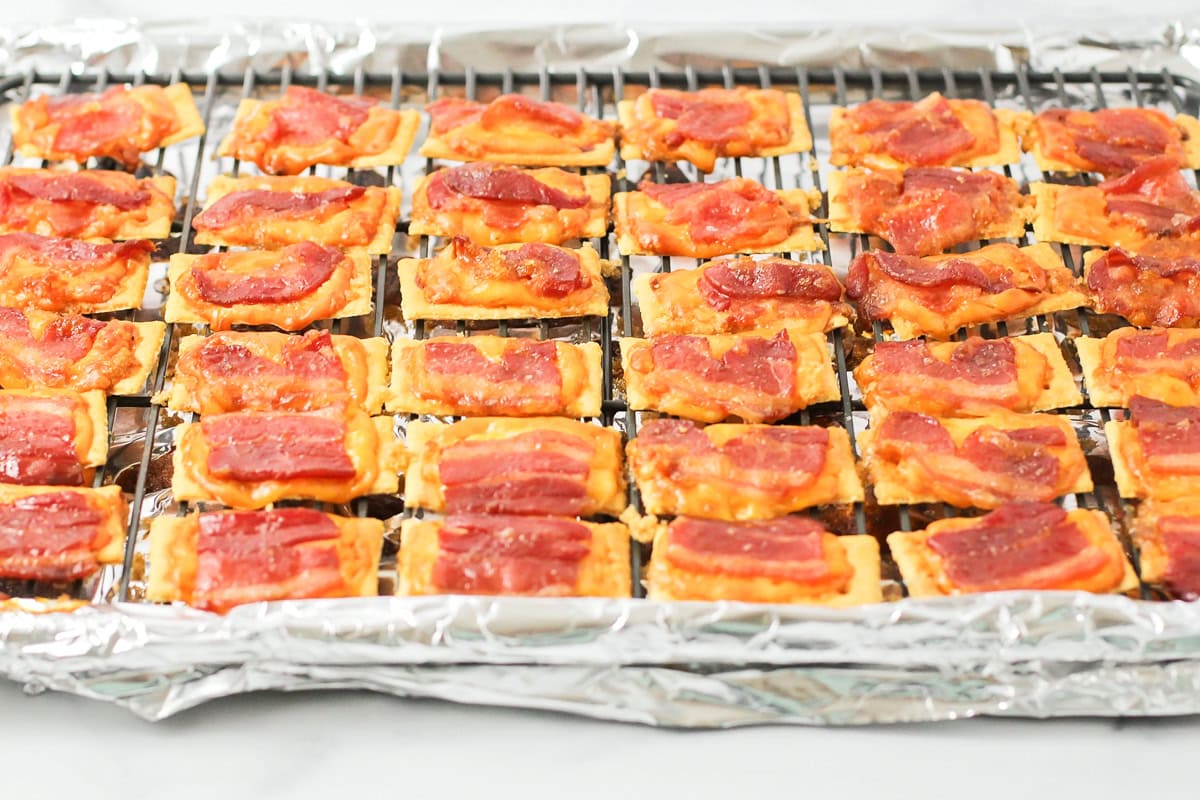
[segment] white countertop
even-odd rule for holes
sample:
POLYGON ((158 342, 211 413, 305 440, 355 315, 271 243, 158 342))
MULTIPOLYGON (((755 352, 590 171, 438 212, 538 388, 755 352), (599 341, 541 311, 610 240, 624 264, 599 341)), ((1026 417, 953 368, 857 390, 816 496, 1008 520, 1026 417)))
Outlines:
MULTIPOLYGON (((15 686, 0 681, 0 714, 6 734, 1 756, 5 797, 213 797, 217 785, 223 798, 340 797, 357 787, 377 787, 386 796, 459 798, 481 796, 635 797, 889 797, 1024 798, 1049 794, 1069 797, 1085 787, 1090 799, 1195 795, 1194 753, 1200 751, 1200 728, 1195 717, 1163 720, 987 720, 858 729, 756 728, 717 732, 679 732, 588 720, 538 712, 461 706, 352 692, 264 693, 219 700, 153 725, 111 705, 64 695, 26 696, 15 686)), ((1096 20, 1137 13, 1144 19, 1198 12, 1195 0, 1141 3, 1017 0, 996 4, 930 2, 884 3, 868 0, 834 9, 824 2, 738 2, 604 0, 575 10, 561 0, 522 0, 519 12, 526 21, 667 21, 713 23, 737 11, 740 21, 804 24, 838 15, 846 22, 909 23, 925 19, 982 27, 1037 18, 1096 20)), ((304 0, 253 5, 237 0, 208 0, 202 4, 137 0, 44 0, 6 9, 6 20, 19 22, 107 16, 177 19, 194 15, 407 20, 416 23, 513 20, 510 5, 468 0, 442 5, 362 0, 304 0)))

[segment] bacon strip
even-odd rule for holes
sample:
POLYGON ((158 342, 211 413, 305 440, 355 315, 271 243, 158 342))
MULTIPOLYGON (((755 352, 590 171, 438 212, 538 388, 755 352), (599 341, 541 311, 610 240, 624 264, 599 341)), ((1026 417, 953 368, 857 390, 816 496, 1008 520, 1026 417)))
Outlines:
POLYGON ((1200 192, 1192 190, 1179 171, 1177 163, 1171 157, 1156 157, 1144 161, 1128 174, 1105 181, 1098 186, 1104 196, 1108 214, 1129 219, 1149 233, 1155 235, 1179 235, 1192 232, 1200 225, 1200 192))
POLYGON ((588 205, 589 199, 586 193, 572 195, 541 182, 527 172, 515 168, 483 163, 477 163, 443 169, 435 173, 428 183, 427 195, 430 206, 439 209, 452 207, 454 195, 495 202, 531 206, 544 205, 559 209, 579 209, 588 205))
POLYGON ((1157 532, 1167 553, 1167 563, 1164 576, 1165 585, 1174 597, 1185 600, 1200 600, 1200 519, 1193 516, 1168 515, 1159 518, 1157 522, 1157 532))
POLYGON ((209 447, 207 466, 210 473, 219 478, 245 482, 304 479, 350 479, 356 475, 356 469, 347 452, 345 443, 346 423, 315 413, 237 412, 205 417, 200 420, 201 431, 209 447))
POLYGON ((1137 432, 1137 438, 1147 465, 1151 470, 1165 474, 1200 475, 1200 407, 1176 407, 1140 396, 1133 396, 1129 403, 1130 419, 1137 432))
POLYGON ((439 477, 444 486, 444 500, 447 511, 452 512, 577 516, 586 513, 589 503, 587 482, 594 446, 583 438, 547 430, 538 430, 496 440, 459 442, 445 449, 438 464, 439 477))
POLYGON ((0 397, 0 482, 27 485, 55 485, 78 486, 83 484, 83 465, 80 460, 75 442, 76 428, 74 417, 76 402, 70 397, 43 397, 3 393, 0 397))
POLYGON ((241 511, 201 514, 196 545, 198 560, 191 606, 223 614, 236 605, 257 601, 332 596, 345 588, 336 544, 340 530, 327 515, 307 508, 283 508, 267 511, 241 511))
POLYGON ((666 558, 673 566, 690 571, 745 578, 765 578, 810 584, 825 583, 832 577, 841 577, 843 586, 850 576, 833 576, 824 549, 826 533, 822 525, 814 520, 787 515, 776 519, 736 523, 680 517, 673 521, 668 530, 666 558))
POLYGON ((1102 109, 1093 112, 1053 108, 1040 112, 1035 119, 1039 149, 1045 157, 1077 167, 1082 171, 1091 171, 1111 175, 1123 174, 1152 158, 1169 155, 1180 168, 1184 166, 1185 159, 1178 130, 1170 119, 1158 109, 1136 108, 1102 109))
POLYGON ((341 249, 307 242, 288 246, 279 253, 279 259, 265 269, 251 273, 223 269, 225 262, 219 253, 201 257, 190 270, 191 279, 195 285, 197 295, 206 302, 228 307, 248 303, 287 303, 297 301, 313 293, 331 277, 344 258, 341 249))
POLYGON ((1089 266, 1086 281, 1098 312, 1119 314, 1138 326, 1159 326, 1194 325, 1200 318, 1200 246, 1193 242, 1168 239, 1153 242, 1138 253, 1131 253, 1119 248, 1110 249, 1089 266))
POLYGON ((727 244, 736 251, 742 247, 782 242, 788 238, 798 225, 810 223, 807 213, 801 213, 785 205, 778 195, 755 182, 745 179, 736 178, 712 183, 656 184, 644 179, 637 189, 652 200, 666 207, 665 224, 685 227, 691 240, 699 245, 727 244))
POLYGON ((592 281, 582 270, 579 255, 569 250, 541 243, 526 243, 514 249, 501 249, 475 245, 466 237, 456 235, 449 246, 454 262, 460 268, 451 272, 436 260, 421 262, 416 280, 430 302, 476 304, 480 290, 497 295, 495 305, 503 305, 504 295, 502 284, 515 281, 537 297, 560 299, 589 287, 592 281))
POLYGON ((809 301, 837 302, 841 300, 842 288, 833 274, 828 269, 784 259, 773 258, 760 261, 744 258, 711 262, 702 272, 698 285, 701 296, 709 306, 719 311, 727 311, 738 301, 782 298, 809 301))
POLYGON ((100 566, 95 552, 106 543, 102 528, 104 517, 82 494, 74 492, 55 492, 25 496, 0 504, 0 576, 11 579, 53 582, 78 580, 95 573, 100 566))
POLYGON ((563 596, 573 594, 577 586, 580 563, 590 553, 591 531, 574 520, 497 515, 452 514, 444 519, 438 534, 439 552, 433 568, 432 583, 439 591, 476 594, 537 595, 563 596))
POLYGON ((317 192, 275 191, 260 189, 240 190, 224 195, 194 218, 193 227, 198 231, 218 231, 231 225, 248 223, 264 217, 275 217, 287 219, 326 218, 349 207, 351 203, 363 196, 366 190, 362 185, 333 188, 317 192))
POLYGON ((928 546, 940 557, 947 576, 961 591, 989 591, 1020 588, 1058 588, 1095 574, 1109 566, 1109 558, 1103 550, 1093 546, 1088 538, 1060 507, 1050 503, 1021 503, 1005 505, 982 517, 970 527, 937 533, 927 539, 928 546))

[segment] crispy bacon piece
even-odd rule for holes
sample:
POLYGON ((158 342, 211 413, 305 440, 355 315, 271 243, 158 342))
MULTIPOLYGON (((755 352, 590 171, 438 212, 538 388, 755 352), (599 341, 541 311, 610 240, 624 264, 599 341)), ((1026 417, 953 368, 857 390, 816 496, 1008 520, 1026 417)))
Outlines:
POLYGON ((0 482, 12 484, 80 486, 84 479, 83 463, 77 446, 75 416, 77 401, 73 396, 35 396, 0 392, 0 482))
POLYGON ((1094 544, 1076 522, 1061 508, 1051 503, 1015 503, 1004 505, 974 521, 970 526, 932 534, 926 541, 929 547, 939 558, 947 579, 958 592, 978 592, 1011 589, 1055 589, 1088 579, 1100 572, 1113 572, 1113 560, 1110 553, 1094 544))
POLYGON ((1200 243, 1187 240, 1164 239, 1152 242, 1137 254, 1118 248, 1103 252, 1091 251, 1084 255, 1088 263, 1086 283, 1098 312, 1118 314, 1138 326, 1195 326, 1200 320, 1200 243))
MULTIPOLYGON (((584 208, 589 203, 580 181, 577 192, 569 193, 540 181, 528 172, 514 168, 485 164, 468 164, 441 170, 433 175, 428 183, 427 198, 432 209, 455 208, 457 196, 503 204, 501 208, 509 211, 511 206, 549 206, 557 210, 584 208)), ((497 221, 511 222, 514 215, 510 213, 507 217, 497 217, 497 221)))
POLYGON ((563 377, 558 361, 558 349, 553 341, 515 340, 498 359, 491 359, 468 341, 435 340, 424 345, 422 362, 426 372, 422 377, 420 391, 425 396, 438 398, 452 404, 465 414, 480 415, 497 412, 502 409, 524 416, 553 413, 563 405, 562 389, 563 377))
POLYGON ((487 304, 502 305, 524 303, 526 294, 548 299, 561 299, 588 288, 592 280, 582 271, 579 254, 567 249, 540 243, 528 243, 514 249, 501 249, 474 245, 466 236, 456 236, 449 245, 450 255, 459 270, 447 270, 443 264, 425 260, 417 271, 416 282, 430 302, 472 305, 479 295, 486 295, 487 304), (521 287, 509 293, 503 290, 505 283, 518 283, 521 287))
POLYGON ((1009 502, 1043 502, 1082 488, 1088 468, 1073 432, 1069 435, 1062 420, 1049 416, 1007 414, 974 420, 958 419, 939 420, 916 412, 898 411, 889 413, 870 435, 867 460, 875 481, 877 498, 883 504, 937 500, 961 507, 995 508, 1009 502))
POLYGON ((1074 277, 1046 244, 1023 248, 1008 244, 994 244, 966 254, 920 257, 880 251, 866 251, 854 259, 847 274, 847 293, 868 320, 890 320, 898 333, 904 336, 926 334, 946 339, 962 327, 1084 305, 1086 298, 1076 287, 1074 277))
POLYGON ((360 340, 349 337, 334 337, 327 331, 310 331, 298 336, 255 333, 217 333, 205 338, 199 346, 182 349, 175 370, 174 382, 186 384, 186 397, 171 397, 173 409, 186 399, 187 409, 209 414, 248 410, 273 410, 306 411, 346 402, 365 403, 370 392, 368 354, 360 340))
POLYGON ((174 179, 138 179, 126 173, 100 170, 73 172, 7 167, 0 169, 0 232, 23 232, 84 239, 166 238, 173 214, 174 179))
POLYGON ((587 513, 589 506, 587 481, 594 449, 592 443, 578 437, 553 431, 531 431, 494 441, 463 441, 445 448, 438 463, 438 475, 442 483, 445 508, 449 512, 574 516, 587 513))
POLYGON ((783 329, 774 335, 741 335, 719 337, 667 334, 644 340, 624 339, 621 343, 627 393, 634 408, 651 409, 712 423, 734 416, 751 423, 777 421, 812 403, 835 399, 838 395, 822 334, 795 334, 783 329))
POLYGON ((311 294, 331 277, 343 256, 339 249, 305 242, 291 246, 281 253, 281 257, 266 268, 249 273, 227 269, 230 261, 221 258, 218 252, 213 259, 203 259, 195 264, 190 271, 191 281, 180 287, 185 291, 192 289, 199 300, 223 306, 230 306, 246 303, 286 303, 298 300, 311 294))
POLYGON ((97 389, 110 393, 129 394, 139 389, 155 359, 163 331, 160 323, 135 323, 119 320, 102 321, 76 315, 64 316, 0 307, 0 385, 9 388, 41 387, 72 388, 82 391, 97 389), (150 363, 143 362, 142 350, 149 354, 150 363), (145 347, 148 339, 153 349, 145 347))
POLYGON ((581 562, 589 555, 592 533, 585 525, 572 520, 499 515, 453 514, 445 518, 438 534, 438 555, 433 567, 432 585, 436 590, 454 593, 559 596, 575 595, 581 562))
POLYGON ((948 100, 939 94, 935 93, 916 103, 899 101, 869 100, 847 114, 850 130, 856 135, 865 135, 874 141, 876 148, 880 148, 898 161, 915 166, 933 166, 954 163, 954 157, 972 149, 977 139, 958 118, 948 100))
POLYGON ((324 415, 294 413, 239 412, 205 417, 198 423, 208 447, 207 471, 218 479, 244 482, 301 479, 353 479, 357 471, 346 449, 347 426, 343 423, 324 415))
POLYGON ((716 260, 692 270, 682 270, 634 277, 634 288, 641 310, 644 330, 649 335, 668 333, 692 333, 713 334, 775 329, 783 326, 803 332, 825 331, 847 324, 854 312, 843 300, 842 285, 829 267, 773 257, 761 260, 742 257, 716 260))
POLYGON ((1171 475, 1200 475, 1200 406, 1177 407, 1141 396, 1133 396, 1129 403, 1130 421, 1135 429, 1142 457, 1147 468, 1154 472, 1171 475))
POLYGON ((827 532, 819 522, 801 517, 788 516, 770 520, 742 522, 729 522, 679 517, 668 526, 664 558, 672 567, 689 572, 747 579, 763 579, 801 584, 813 594, 838 593, 845 591, 853 574, 853 570, 835 536, 827 532))
POLYGON ((639 247, 651 253, 707 258, 735 252, 769 250, 788 240, 798 227, 812 225, 807 207, 798 207, 781 196, 748 179, 735 178, 713 183, 656 184, 644 179, 638 188, 639 193, 662 210, 660 223, 650 219, 631 220, 639 247))
POLYGON ((820 504, 850 502, 861 496, 845 431, 814 427, 739 425, 720 425, 704 428, 685 420, 658 419, 645 422, 628 448, 629 463, 648 513, 731 519, 765 518, 820 504))
POLYGON ((142 240, 113 243, 96 243, 25 233, 0 234, 0 303, 19 308, 33 308, 45 311, 80 313, 98 312, 140 306, 154 243, 142 240), (123 302, 127 282, 142 288, 123 302))
POLYGON ((1044 169, 1072 171, 1097 172, 1107 175, 1119 175, 1130 171, 1149 159, 1166 156, 1173 160, 1178 168, 1187 167, 1187 162, 1180 131, 1171 119, 1157 109, 1141 108, 1104 109, 1088 111, 1053 108, 1040 112, 1034 119, 1034 149, 1044 169))
POLYGON ((1118 328, 1103 339, 1081 337, 1076 340, 1076 347, 1092 403, 1098 406, 1125 406, 1134 394, 1183 406, 1200 403, 1200 331, 1192 329, 1152 329, 1118 328))
POLYGON ((838 182, 831 186, 831 221, 834 230, 875 234, 888 241, 898 253, 908 255, 931 255, 970 241, 1001 236, 1015 235, 1023 230, 1026 203, 1015 182, 998 173, 988 171, 970 172, 939 167, 916 167, 905 171, 879 170, 869 172, 854 170, 839 174, 838 182))
POLYGON ((588 117, 560 103, 539 101, 519 94, 503 94, 485 104, 460 98, 442 98, 425 107, 431 118, 431 135, 420 151, 427 157, 529 164, 605 165, 611 157, 615 127, 610 123, 588 117))
POLYGON ((186 86, 180 85, 165 88, 157 85, 143 85, 138 87, 114 86, 99 94, 44 95, 25 102, 14 113, 14 144, 19 152, 55 161, 83 162, 90 158, 111 158, 127 166, 138 164, 140 154, 179 140, 190 133, 191 120, 181 118, 181 111, 191 116, 195 114, 194 103, 186 86))
POLYGON ((231 225, 246 224, 261 215, 290 219, 305 219, 315 217, 325 219, 350 207, 351 203, 365 194, 367 188, 360 186, 345 186, 314 192, 286 192, 261 189, 251 189, 236 191, 226 194, 195 217, 193 224, 198 231, 215 231, 231 225))
POLYGON ((197 561, 194 589, 190 604, 201 609, 223 613, 240 604, 268 600, 337 596, 345 591, 337 544, 341 532, 328 515, 308 508, 282 508, 268 511, 238 511, 200 515, 196 541, 197 561))
MULTIPOLYGON (((918 411, 936 416, 983 415, 999 409, 1024 412, 1047 409, 1045 393, 1052 387, 1056 374, 1045 354, 1019 337, 994 340, 971 337, 960 342, 933 344, 925 340, 883 341, 876 343, 872 353, 854 372, 868 408, 918 411)), ((1079 400, 1073 393, 1067 400, 1079 400)))
POLYGON ((1174 597, 1185 600, 1200 600, 1200 517, 1189 515, 1164 515, 1157 518, 1156 531, 1166 556, 1166 564, 1162 574, 1163 583, 1174 597))
POLYGON ((108 514, 91 502, 83 492, 45 491, 40 493, 6 497, 0 503, 0 576, 10 579, 56 582, 77 580, 93 574, 100 568, 99 553, 108 545, 111 538, 108 514))
POLYGON ((712 172, 716 158, 779 154, 806 150, 811 147, 811 139, 795 96, 775 90, 741 87, 734 89, 709 88, 694 92, 652 88, 633 101, 621 101, 618 108, 622 123, 623 158, 655 161, 689 160, 703 172, 712 172))
POLYGON ((411 146, 417 120, 417 112, 392 110, 380 107, 372 98, 327 94, 307 87, 289 86, 280 99, 269 101, 244 100, 239 108, 232 132, 221 144, 219 154, 254 162, 266 173, 278 175, 295 175, 316 164, 363 167, 400 163, 411 146))
POLYGON ((1159 236, 1180 235, 1200 230, 1200 194, 1187 184, 1174 161, 1168 157, 1156 157, 1144 161, 1128 174, 1106 180, 1098 186, 1104 196, 1106 214, 1131 221, 1150 235, 1159 236))
POLYGON ((626 507, 620 461, 620 437, 613 431, 573 420, 554 418, 511 419, 482 417, 468 419, 449 425, 411 422, 407 432, 408 449, 415 455, 406 472, 406 505, 437 511, 541 515, 588 516, 601 513, 617 515, 626 507))

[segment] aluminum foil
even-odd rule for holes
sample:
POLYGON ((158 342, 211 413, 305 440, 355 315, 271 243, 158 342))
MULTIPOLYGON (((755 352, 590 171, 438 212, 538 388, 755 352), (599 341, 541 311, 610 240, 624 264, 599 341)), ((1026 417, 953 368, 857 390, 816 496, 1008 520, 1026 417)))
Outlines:
MULTIPOLYGON (((1200 713, 1200 606, 1081 594, 1019 592, 937 600, 914 600, 854 609, 608 600, 436 597, 286 602, 242 607, 223 617, 184 608, 125 603, 94 605, 68 614, 25 601, 0 616, 0 673, 34 691, 60 690, 117 703, 148 719, 160 719, 215 697, 265 689, 358 688, 459 702, 530 707, 632 722, 683 727, 713 727, 763 723, 850 724, 939 720, 973 716, 1160 715, 1200 713)), ((189 72, 292 69, 333 71, 522 70, 701 68, 724 64, 989 69, 1169 71, 1200 80, 1200 20, 1126 23, 1103 30, 1041 28, 975 32, 854 28, 759 32, 650 30, 587 26, 520 31, 430 30, 396 26, 253 23, 222 20, 155 25, 89 20, 58 27, 0 30, 0 73, 11 76, 33 71, 189 72)), ((150 492, 142 515, 150 516, 169 506, 169 494, 150 492)))

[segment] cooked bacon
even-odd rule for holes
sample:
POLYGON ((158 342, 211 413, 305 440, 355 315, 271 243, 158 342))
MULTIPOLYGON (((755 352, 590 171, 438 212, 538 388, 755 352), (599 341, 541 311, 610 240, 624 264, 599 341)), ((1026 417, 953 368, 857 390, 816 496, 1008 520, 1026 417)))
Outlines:
POLYGON ((344 587, 336 543, 340 531, 329 517, 315 510, 303 508, 283 508, 267 511, 240 511, 201 514, 196 545, 198 559, 193 597, 190 604, 198 608, 223 613, 236 605, 259 601, 330 596, 344 587))
POLYGON ((27 485, 56 485, 77 486, 83 483, 83 468, 76 449, 75 401, 69 397, 41 397, 11 394, 0 395, 0 482, 27 485))
POLYGON ((575 592, 580 562, 590 553, 591 531, 575 520, 499 515, 452 514, 444 519, 438 535, 439 551, 433 570, 432 583, 440 591, 476 594, 541 595, 568 595, 575 592))
POLYGON ((984 426, 970 433, 958 448, 958 455, 975 466, 981 471, 998 473, 1020 485, 1034 486, 1053 485, 1058 482, 1060 467, 1059 459, 1046 447, 1066 445, 1066 440, 1060 428, 1053 427, 1006 430, 984 426))
POLYGON ((199 424, 208 447, 207 468, 217 478, 246 482, 274 480, 315 479, 347 479, 355 477, 356 469, 347 452, 345 443, 346 423, 318 413, 237 412, 203 417, 199 424))
POLYGON ((1154 326, 1194 325, 1200 318, 1200 245, 1186 240, 1165 239, 1152 242, 1137 254, 1118 248, 1110 249, 1089 266, 1086 283, 1095 300, 1096 311, 1119 314, 1137 326, 1154 326))
POLYGON ((1158 518, 1156 529, 1167 555, 1167 562, 1163 581, 1173 597, 1185 600, 1200 600, 1200 518, 1192 516, 1180 516, 1172 515, 1158 518))
POLYGON ((1136 430, 1137 438, 1147 465, 1151 470, 1162 473, 1191 475, 1200 474, 1200 407, 1177 407, 1140 396, 1133 396, 1129 403, 1130 419, 1136 430))
POLYGON ((514 120, 520 124, 533 124, 539 128, 549 131, 572 132, 583 126, 585 119, 583 115, 561 103, 540 101, 518 94, 506 94, 493 99, 483 110, 480 121, 484 128, 499 127, 514 120))
POLYGON ((1122 335, 1110 335, 1103 345, 1102 364, 1114 374, 1114 380, 1137 381, 1141 376, 1162 375, 1172 376, 1194 387, 1200 380, 1200 337, 1188 337, 1171 345, 1168 331, 1137 331, 1130 329, 1122 329, 1122 335))
POLYGON ((901 411, 890 414, 885 418, 876 435, 878 445, 890 452, 894 452, 898 458, 902 458, 914 448, 929 452, 951 454, 956 449, 953 439, 943 425, 935 417, 915 412, 901 411))
POLYGON ((780 258, 774 258, 758 261, 748 258, 715 261, 703 268, 698 283, 699 292, 709 306, 719 311, 727 311, 737 301, 777 298, 832 302, 841 300, 842 288, 831 271, 823 267, 780 258))
MULTIPOLYGON (((1017 411, 1030 411, 1034 398, 1027 394, 1018 364, 1018 344, 1008 339, 986 340, 976 336, 965 340, 941 346, 941 353, 950 348, 949 358, 935 353, 926 340, 886 341, 876 343, 872 355, 854 373, 865 394, 869 406, 881 405, 886 408, 910 408, 930 413, 951 416, 999 408, 1017 411), (914 394, 913 386, 920 386, 920 391, 914 394)), ((1035 357, 1025 356, 1023 361, 1030 376, 1027 384, 1039 393, 1052 377, 1049 364, 1039 352, 1035 357)))
POLYGON ((646 180, 639 184, 638 190, 667 208, 666 224, 686 226, 692 240, 698 244, 783 242, 798 224, 808 222, 807 213, 802 217, 785 205, 778 195, 755 182, 740 177, 712 183, 656 184, 646 180))
POLYGON ((947 314, 976 299, 1015 290, 1026 292, 1023 303, 1020 296, 1010 297, 1014 315, 1034 304, 1051 288, 1049 274, 1039 263, 1015 246, 999 243, 966 256, 944 258, 911 256, 881 251, 867 251, 856 257, 848 270, 846 283, 847 295, 858 303, 859 311, 870 320, 889 320, 895 312, 901 299, 947 314))
POLYGON ((216 253, 203 256, 191 267, 190 274, 200 298, 207 302, 227 307, 247 303, 286 303, 296 301, 313 293, 331 277, 344 256, 340 249, 307 242, 303 242, 288 247, 278 253, 279 258, 268 268, 252 273, 224 269, 223 254, 216 253))
POLYGON ((1021 199, 1015 183, 998 173, 989 171, 969 172, 947 168, 917 167, 903 171, 882 171, 849 174, 844 187, 844 198, 856 225, 866 232, 877 234, 892 244, 897 253, 908 255, 928 255, 944 251, 962 243, 983 238, 988 226, 1009 218, 1021 199))
POLYGON ((108 542, 100 530, 105 517, 82 494, 75 492, 58 492, 31 495, 0 503, 0 576, 9 579, 55 582, 79 580, 95 573, 100 568, 95 551, 108 542))
MULTIPOLYGON (((742 578, 761 578, 809 583, 822 583, 831 577, 830 565, 825 554, 826 531, 820 523, 803 517, 786 516, 771 520, 742 522, 727 522, 680 517, 675 519, 668 528, 666 557, 669 562, 684 570, 742 578)), ((843 576, 842 585, 848 576, 843 576)))
POLYGON ((1129 172, 1148 159, 1163 156, 1170 156, 1178 166, 1183 166, 1184 157, 1179 134, 1171 120, 1159 110, 1142 108, 1100 109, 1094 112, 1060 109, 1048 109, 1038 114, 1035 121, 1042 151, 1051 158, 1074 165, 1085 171, 1093 171, 1111 175, 1129 172))
POLYGON ((13 194, 19 193, 37 199, 58 202, 73 202, 96 206, 110 206, 126 211, 141 207, 149 201, 151 193, 141 188, 134 188, 124 191, 114 188, 110 182, 99 179, 87 172, 63 173, 29 173, 9 175, 4 186, 13 194))
POLYGON ((1095 574, 1109 565, 1109 557, 1099 548, 1095 547, 1063 509, 1051 503, 1014 503, 1005 505, 981 517, 969 527, 937 533, 927 539, 928 546, 940 557, 947 576, 958 589, 968 591, 990 591, 1021 588, 1032 589, 1053 589, 1095 574))
MULTIPOLYGON (((464 268, 463 272, 469 271, 474 281, 515 281, 523 283, 533 295, 550 298, 563 298, 589 287, 590 279, 582 270, 579 256, 570 250, 541 243, 526 243, 517 248, 504 250, 473 244, 467 237, 457 236, 449 244, 456 263, 464 268)), ((427 299, 433 302, 454 302, 464 300, 459 295, 459 273, 450 274, 431 262, 425 262, 417 275, 417 283, 425 292, 427 299)))
POLYGON ((135 349, 139 335, 134 323, 118 320, 102 321, 76 315, 56 316, 35 337, 26 312, 0 306, 0 375, 9 387, 42 386, 57 388, 74 388, 81 391, 92 389, 110 390, 139 367, 135 349))
POLYGON ((139 240, 111 243, 97 243, 25 233, 0 234, 0 291, 15 305, 49 311, 63 311, 82 304, 97 304, 107 302, 120 290, 127 275, 141 263, 149 263, 148 254, 154 250, 153 242, 139 240))
POLYGON ((644 469, 668 478, 674 483, 685 487, 702 486, 711 491, 761 495, 778 498, 794 495, 808 488, 824 472, 830 439, 826 429, 813 426, 753 427, 717 446, 696 423, 683 420, 658 419, 645 422, 639 432, 631 456, 631 465, 638 473, 644 469))
POLYGON ((1129 218, 1153 235, 1177 235, 1191 230, 1200 215, 1200 192, 1191 189, 1180 172, 1174 159, 1164 156, 1145 160, 1128 174, 1104 181, 1098 186, 1105 196, 1107 213, 1129 218))
POLYGON ((452 207, 455 195, 495 202, 528 206, 547 205, 559 209, 578 209, 588 205, 589 199, 580 186, 580 194, 570 194, 541 182, 527 172, 516 168, 483 163, 474 163, 438 170, 428 183, 427 196, 430 206, 437 209, 452 207))
POLYGON ((662 118, 676 120, 675 141, 669 144, 676 147, 686 138, 713 144, 722 144, 745 134, 737 129, 751 120, 751 107, 747 101, 735 93, 719 89, 709 89, 691 93, 670 93, 659 89, 653 94, 651 102, 656 115, 662 118))
POLYGON ((347 208, 367 190, 361 186, 349 186, 329 189, 317 192, 275 191, 260 189, 234 191, 223 196, 194 218, 193 227, 199 231, 218 231, 231 225, 255 221, 264 217, 275 217, 287 219, 307 218, 326 218, 347 208))
POLYGON ((420 393, 450 402, 465 413, 480 414, 518 411, 523 414, 552 414, 562 407, 562 378, 555 342, 515 339, 507 342, 505 351, 498 360, 492 360, 467 340, 452 340, 448 339, 434 339, 423 346, 424 375, 415 376, 426 386, 420 393))
POLYGON ((69 159, 81 162, 90 157, 110 157, 128 166, 137 165, 141 153, 160 146, 166 138, 180 130, 180 121, 173 105, 160 86, 144 85, 134 88, 116 85, 99 94, 75 94, 63 96, 42 96, 23 104, 15 114, 18 126, 22 127, 28 142, 38 145, 46 157, 54 160, 69 159))
POLYGON ((444 486, 444 500, 447 511, 452 512, 577 516, 586 513, 588 500, 587 483, 594 448, 589 442, 579 437, 542 429, 496 440, 458 442, 444 450, 438 463, 439 477, 444 486))
POLYGON ((206 338, 200 347, 181 356, 176 367, 176 379, 187 377, 193 381, 192 389, 197 405, 217 404, 223 412, 247 410, 313 410, 349 400, 348 374, 333 347, 330 331, 310 331, 286 340, 277 358, 269 358, 257 354, 234 338, 218 333, 206 338))
POLYGON ((942 95, 935 93, 916 103, 872 100, 858 106, 848 112, 846 121, 856 133, 869 135, 883 151, 902 163, 919 166, 944 164, 958 154, 968 151, 976 145, 976 138, 955 114, 950 104, 942 95))
POLYGON ((271 111, 269 123, 262 136, 272 145, 301 146, 318 144, 331 139, 346 143, 367 119, 374 101, 368 98, 335 96, 306 87, 289 86, 279 104, 271 111))

